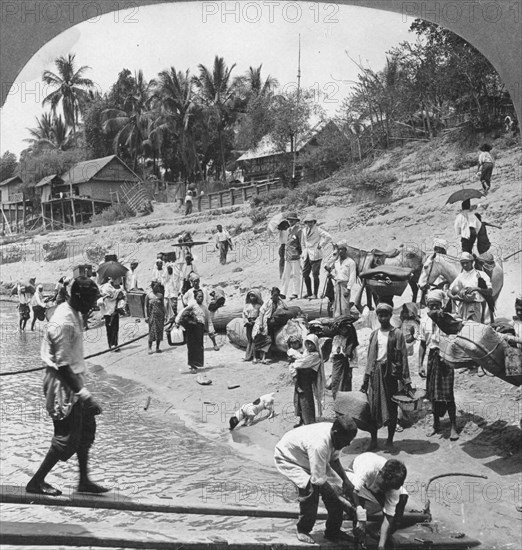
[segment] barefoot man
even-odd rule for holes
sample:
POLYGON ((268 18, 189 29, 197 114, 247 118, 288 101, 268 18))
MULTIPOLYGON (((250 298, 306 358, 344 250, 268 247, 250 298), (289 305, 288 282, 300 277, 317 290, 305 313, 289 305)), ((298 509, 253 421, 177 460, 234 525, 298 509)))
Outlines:
POLYGON ((46 482, 45 478, 58 461, 66 461, 77 453, 80 476, 78 492, 103 493, 109 490, 91 481, 88 474, 88 458, 89 450, 94 440, 96 427, 95 416, 101 413, 101 408, 84 385, 84 374, 86 370, 83 349, 83 326, 82 315, 88 312, 95 306, 98 293, 98 288, 95 282, 86 277, 78 277, 72 283, 70 299, 58 306, 48 326, 41 348, 41 356, 46 368, 44 379, 44 390, 47 409, 54 423, 54 433, 49 450, 40 467, 26 486, 26 492, 55 496, 59 496, 62 492, 46 482))
MULTIPOLYGON (((386 450, 393 450, 393 440, 397 425, 398 413, 397 404, 392 401, 392 396, 399 392, 399 382, 407 392, 411 392, 411 384, 405 339, 400 329, 394 328, 390 323, 394 307, 384 302, 380 302, 376 309, 377 317, 381 327, 371 333, 368 348, 367 365, 363 384, 360 391, 367 394, 374 425, 379 428, 387 424, 388 436, 386 450)), ((376 430, 371 435, 371 442, 368 450, 375 450, 378 446, 376 430)))
MULTIPOLYGON (((427 381, 426 386, 427 398, 431 401, 433 414, 433 428, 426 434, 430 437, 440 432, 440 420, 447 411, 450 419, 450 440, 455 441, 459 439, 456 423, 456 405, 454 395, 454 368, 447 364, 440 355, 440 329, 431 318, 428 316, 421 320, 420 328, 419 367, 421 374, 426 374, 427 381), (427 373, 422 366, 428 349, 427 373)), ((427 297, 427 305, 430 311, 442 311, 443 306, 446 296, 445 292, 441 290, 432 290, 427 297)))
POLYGON ((320 495, 329 514, 326 523, 325 538, 331 541, 353 541, 353 538, 341 530, 344 511, 353 512, 353 508, 349 501, 341 495, 343 488, 347 489, 352 486, 340 462, 340 451, 355 438, 357 431, 354 421, 349 416, 343 416, 336 419, 334 423, 322 422, 298 427, 286 433, 275 447, 274 459, 277 470, 298 487, 300 512, 297 527, 297 538, 302 542, 314 544, 314 540, 310 535, 316 520, 319 501, 320 495))

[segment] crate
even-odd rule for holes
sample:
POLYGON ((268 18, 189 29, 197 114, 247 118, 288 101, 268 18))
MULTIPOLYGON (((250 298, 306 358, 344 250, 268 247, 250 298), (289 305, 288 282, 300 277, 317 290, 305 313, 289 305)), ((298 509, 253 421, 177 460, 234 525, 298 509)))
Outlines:
POLYGON ((367 284, 376 295, 380 297, 395 296, 401 296, 408 284, 408 280, 400 281, 382 280, 369 278, 366 281, 367 284))
POLYGON ((140 291, 132 291, 127 294, 127 301, 131 317, 146 318, 145 307, 145 302, 146 292, 140 291))
POLYGON ((117 255, 113 254, 108 254, 106 255, 105 256, 105 262, 114 261, 118 261, 117 255))
POLYGON ((80 276, 91 277, 93 272, 93 268, 91 264, 82 264, 75 266, 73 269, 73 278, 76 278, 80 276))

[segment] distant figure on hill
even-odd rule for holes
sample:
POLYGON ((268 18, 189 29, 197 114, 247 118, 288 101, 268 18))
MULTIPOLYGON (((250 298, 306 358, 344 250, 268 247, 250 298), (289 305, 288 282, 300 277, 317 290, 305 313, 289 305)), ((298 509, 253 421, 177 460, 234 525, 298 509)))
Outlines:
POLYGON ((185 200, 185 215, 188 215, 192 213, 193 205, 193 197, 192 192, 189 188, 186 193, 185 200))
POLYGON ((479 148, 481 152, 479 155, 478 162, 478 166, 479 170, 476 177, 479 177, 485 194, 487 194, 491 187, 491 178, 494 165, 493 157, 490 152, 492 148, 490 144, 485 143, 479 148))
POLYGON ((216 246, 220 253, 220 264, 225 266, 227 258, 228 250, 232 248, 232 242, 230 234, 227 230, 223 228, 221 224, 217 224, 217 231, 215 236, 216 246))

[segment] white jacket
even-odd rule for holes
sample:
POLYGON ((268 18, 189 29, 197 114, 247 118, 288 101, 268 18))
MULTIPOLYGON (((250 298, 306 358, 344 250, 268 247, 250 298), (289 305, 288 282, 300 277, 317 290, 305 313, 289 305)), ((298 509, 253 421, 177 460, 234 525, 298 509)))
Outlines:
POLYGON ((310 229, 306 228, 302 229, 301 245, 302 249, 302 258, 304 261, 308 255, 310 261, 315 261, 323 258, 322 247, 327 244, 333 242, 332 236, 327 232, 315 225, 310 229))

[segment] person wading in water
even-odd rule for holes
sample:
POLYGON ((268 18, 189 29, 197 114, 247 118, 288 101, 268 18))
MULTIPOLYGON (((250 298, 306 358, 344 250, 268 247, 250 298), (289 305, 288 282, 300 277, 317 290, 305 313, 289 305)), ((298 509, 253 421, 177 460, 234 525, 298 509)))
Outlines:
POLYGON ((78 492, 103 493, 110 490, 93 482, 88 476, 88 466, 89 450, 94 441, 96 428, 95 416, 101 414, 102 409, 84 385, 84 377, 86 370, 83 347, 83 323, 81 315, 87 313, 95 306, 98 293, 98 288, 95 282, 86 277, 77 277, 71 287, 71 295, 68 301, 58 306, 48 327, 41 348, 41 357, 46 368, 44 380, 44 388, 47 410, 53 420, 54 432, 50 448, 40 467, 26 486, 26 492, 31 493, 59 496, 63 493, 45 481, 46 476, 59 461, 66 461, 76 453, 78 457, 80 477, 78 492))

